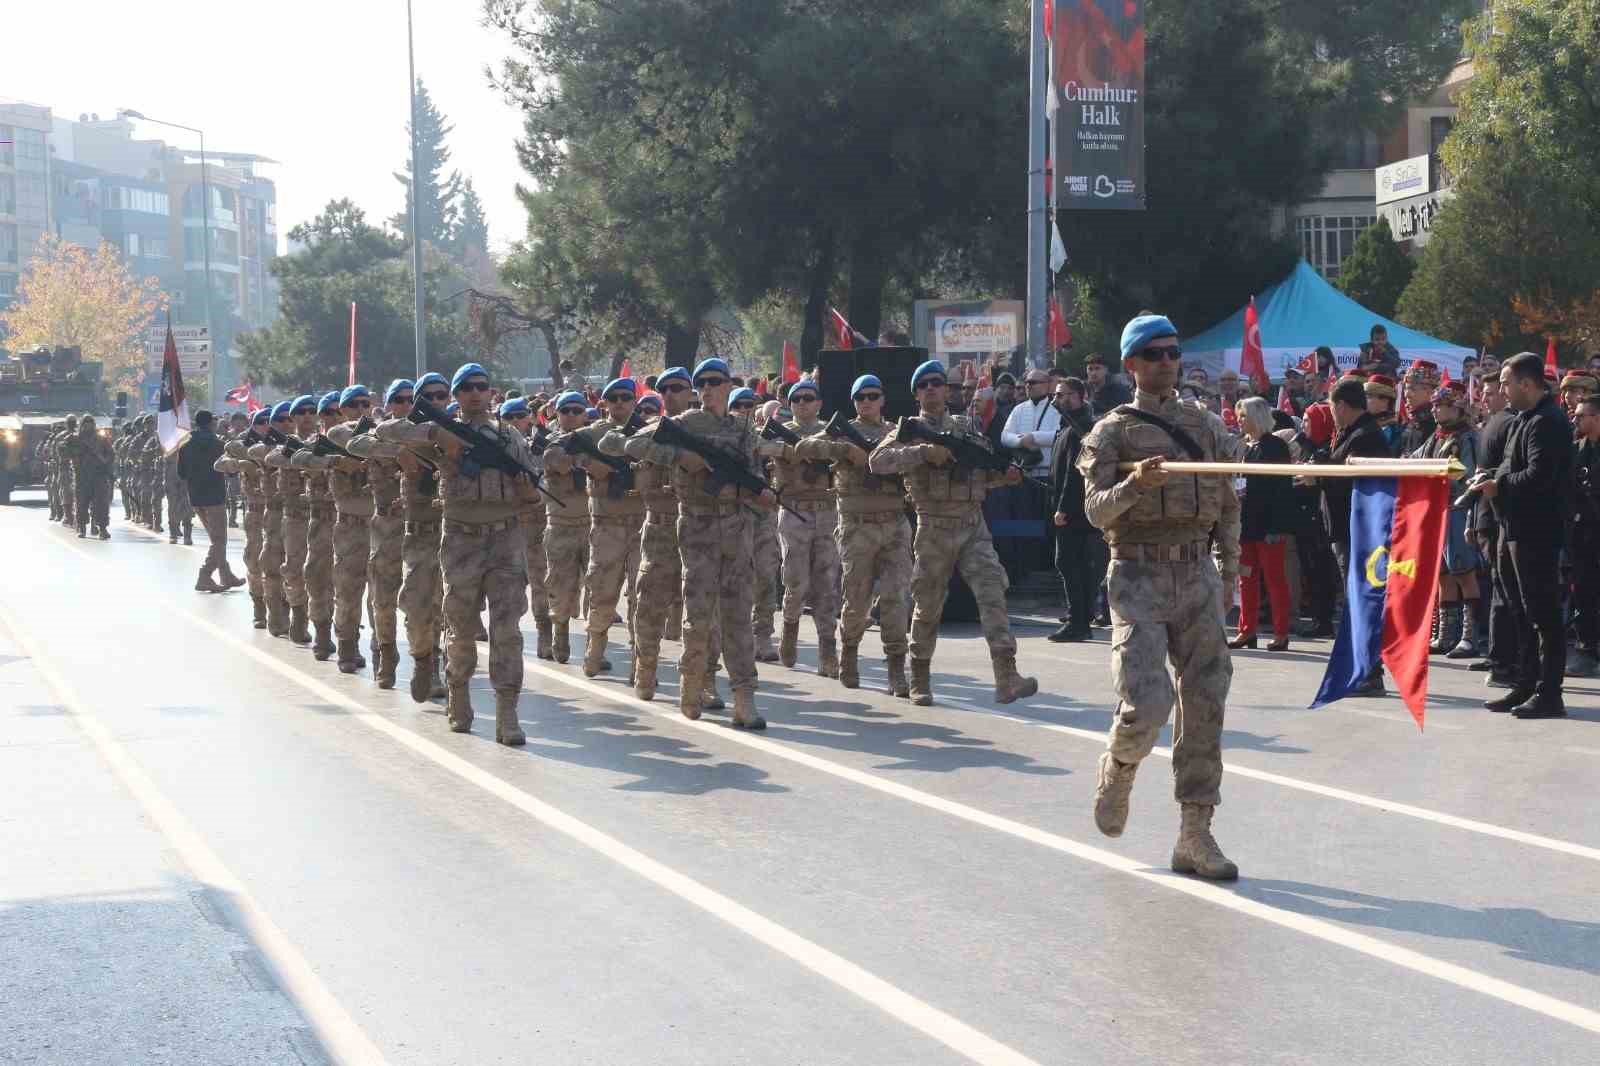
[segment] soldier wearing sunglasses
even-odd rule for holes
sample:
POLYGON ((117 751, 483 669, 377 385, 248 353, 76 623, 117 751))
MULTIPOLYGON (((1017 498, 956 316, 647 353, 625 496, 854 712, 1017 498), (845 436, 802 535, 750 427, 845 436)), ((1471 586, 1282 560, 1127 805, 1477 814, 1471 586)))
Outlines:
MULTIPOLYGON (((287 635, 290 614, 283 581, 285 554, 283 516, 284 500, 281 468, 267 461, 276 448, 265 439, 247 448, 247 457, 261 468, 264 499, 261 548, 258 564, 266 610, 266 629, 271 636, 280 637, 287 635)), ((285 434, 293 433, 290 401, 282 401, 273 407, 267 428, 285 434)))
POLYGON ((778 655, 784 666, 792 667, 796 662, 798 632, 804 604, 810 603, 818 641, 818 673, 825 677, 839 677, 837 630, 840 561, 836 540, 837 512, 828 457, 814 450, 803 456, 806 438, 825 439, 819 415, 821 408, 820 390, 815 380, 803 377, 794 383, 787 398, 795 417, 784 426, 802 438, 800 445, 786 445, 783 454, 773 464, 778 490, 783 493, 788 509, 777 517, 784 587, 783 626, 778 655))
MULTIPOLYGON (((307 611, 313 632, 312 646, 314 657, 319 661, 326 661, 336 649, 332 637, 335 591, 334 575, 335 563, 334 537, 336 522, 335 504, 331 492, 328 475, 332 466, 308 448, 302 448, 291 457, 291 466, 299 472, 305 482, 310 514, 307 526, 306 561, 303 572, 307 601, 307 611)), ((305 439, 309 443, 340 422, 339 391, 334 389, 317 400, 317 425, 314 433, 305 439)))
POLYGON ((547 577, 546 584, 553 627, 552 655, 557 663, 568 663, 570 656, 570 621, 579 616, 580 594, 588 565, 591 522, 587 502, 587 473, 560 445, 563 438, 579 431, 587 424, 587 406, 584 396, 575 390, 559 394, 555 402, 557 425, 543 458, 547 489, 562 505, 547 508, 549 525, 546 536, 547 577))

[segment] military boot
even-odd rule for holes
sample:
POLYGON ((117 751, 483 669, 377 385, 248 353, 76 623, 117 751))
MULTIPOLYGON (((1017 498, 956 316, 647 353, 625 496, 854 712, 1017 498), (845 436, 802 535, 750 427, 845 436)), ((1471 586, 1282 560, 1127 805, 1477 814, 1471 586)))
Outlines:
POLYGON ((76 530, 76 535, 78 539, 86 539, 87 535, 86 527, 79 525, 76 530))
POLYGON ((234 574, 225 561, 220 568, 221 585, 226 589, 241 587, 247 584, 247 579, 234 574))
POLYGON ((186 522, 183 527, 183 532, 182 537, 184 546, 193 546, 192 533, 192 524, 186 522))
POLYGON ((1476 658, 1478 654, 1476 637, 1477 629, 1474 606, 1477 601, 1465 601, 1460 605, 1462 620, 1459 640, 1457 644, 1445 653, 1447 659, 1467 659, 1476 658))
POLYGON ((840 671, 839 653, 836 637, 831 633, 819 634, 818 643, 818 671, 821 676, 829 678, 838 678, 840 671))
POLYGON ((432 661, 432 669, 430 687, 430 694, 432 698, 441 698, 447 695, 446 672, 442 652, 436 650, 433 654, 432 661))
POLYGON ((797 657, 797 646, 799 627, 799 621, 791 622, 784 620, 779 649, 779 660, 783 666, 792 668, 795 664, 797 657))
POLYGON ((1021 676, 1017 670, 1014 655, 1000 655, 992 657, 995 680, 995 698, 997 703, 1006 704, 1020 698, 1030 697, 1038 691, 1037 679, 1021 676))
POLYGON ((554 659, 557 663, 564 664, 568 662, 570 657, 570 636, 568 619, 554 621, 553 630, 553 651, 554 659))
POLYGON ((398 655, 398 648, 392 644, 383 644, 378 646, 376 673, 376 681, 377 687, 383 690, 392 690, 395 684, 398 655))
POLYGON ((251 594, 253 617, 253 626, 257 629, 265 629, 267 625, 266 604, 264 598, 259 595, 251 594))
POLYGON ((910 690, 905 671, 906 657, 905 653, 889 653, 886 660, 887 672, 887 692, 895 697, 905 698, 909 696, 910 690))
POLYGON ((303 604, 299 605, 291 605, 290 610, 289 639, 296 644, 308 645, 313 641, 307 623, 307 607, 303 604))
POLYGON ((767 724, 764 718, 756 711, 753 690, 743 687, 734 691, 734 706, 731 725, 735 728, 756 731, 764 730, 767 724))
POLYGON ((911 677, 908 692, 913 704, 919 706, 930 706, 933 702, 931 687, 931 660, 912 657, 911 662, 911 677))
POLYGON ((859 688, 860 683, 859 672, 859 643, 845 642, 837 676, 844 688, 852 689, 859 688))
POLYGON ((757 662, 779 662, 779 654, 772 641, 772 637, 770 633, 756 635, 754 658, 757 662))
POLYGON ((1099 760, 1094 813, 1096 825, 1103 834, 1109 837, 1119 837, 1124 830, 1128 816, 1131 791, 1138 768, 1138 763, 1128 764, 1116 760, 1110 752, 1103 752, 1099 760))
MULTIPOLYGON (((313 645, 313 656, 318 661, 326 661, 335 651, 336 647, 331 634, 332 625, 331 621, 317 621, 313 623, 315 634, 313 645)), ((344 657, 342 646, 340 651, 341 670, 344 657)))
POLYGON ((289 622, 289 607, 287 601, 280 595, 267 600, 267 629, 270 635, 276 637, 284 637, 288 634, 289 622))
POLYGON ((466 733, 470 731, 473 720, 473 711, 470 701, 467 684, 449 685, 446 711, 450 731, 458 733, 466 733))
POLYGON ((607 635, 603 632, 597 634, 593 633, 589 634, 582 668, 585 676, 592 678, 603 672, 609 672, 611 668, 610 662, 603 657, 607 644, 607 635))
POLYGON ((226 590, 212 579, 210 568, 200 567, 194 591, 205 592, 222 592, 226 590))
POLYGON ((1429 654, 1438 655, 1443 654, 1453 648, 1458 640, 1461 617, 1460 607, 1456 603, 1439 606, 1436 612, 1436 626, 1434 637, 1429 646, 1429 654))
POLYGON ((1235 880, 1238 876, 1238 867, 1222 853, 1210 830, 1214 807, 1210 805, 1183 803, 1180 835, 1171 858, 1171 869, 1176 872, 1185 873, 1212 880, 1235 880))
MULTIPOLYGON (((98 537, 102 540, 110 540, 111 538, 108 529, 104 526, 100 526, 98 530, 98 537)), ((241 581, 242 585, 245 582, 241 581)))
POLYGON ((641 655, 636 658, 633 687, 635 696, 642 701, 653 701, 657 685, 657 658, 641 655))
POLYGON ((496 743, 512 747, 523 746, 526 742, 526 736, 520 725, 518 715, 519 693, 513 692, 496 692, 496 743))
POLYGON ((361 669, 364 664, 364 659, 360 656, 357 641, 340 638, 337 643, 338 663, 338 668, 341 673, 352 674, 361 669))
POLYGON ((432 653, 413 657, 414 665, 409 691, 414 702, 424 704, 428 702, 432 694, 434 674, 434 657, 432 653))
POLYGON ((697 720, 701 717, 704 680, 698 677, 680 674, 679 708, 684 717, 690 720, 697 720))
POLYGON ((547 612, 536 616, 536 655, 539 659, 548 661, 553 659, 552 644, 552 622, 550 616, 547 612))
POLYGON ((707 675, 702 692, 701 705, 703 709, 719 711, 725 709, 726 705, 718 690, 716 673, 713 671, 707 675))

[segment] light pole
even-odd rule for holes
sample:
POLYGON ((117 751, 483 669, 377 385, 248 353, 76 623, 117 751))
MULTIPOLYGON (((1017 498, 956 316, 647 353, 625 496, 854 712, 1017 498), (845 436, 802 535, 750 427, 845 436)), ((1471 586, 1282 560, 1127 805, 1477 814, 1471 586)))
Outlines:
MULTIPOLYGON (((196 133, 199 138, 202 187, 203 252, 204 274, 204 311, 208 340, 211 346, 211 360, 217 359, 217 340, 212 317, 212 285, 210 255, 209 208, 209 192, 208 173, 203 131, 196 128, 152 118, 136 110, 123 109, 118 112, 121 117, 130 118, 196 133)), ((212 375, 207 375, 208 391, 212 375)))
POLYGON ((1053 354, 1046 351, 1047 298, 1046 293, 1048 202, 1046 164, 1047 146, 1046 94, 1054 89, 1048 83, 1048 49, 1053 45, 1045 38, 1043 23, 1044 0, 1031 0, 1028 137, 1028 184, 1027 213, 1026 351, 1029 366, 1041 369, 1053 364, 1053 354))
POLYGON ((419 202, 420 152, 418 138, 418 106, 415 74, 411 0, 407 0, 408 60, 410 106, 410 131, 412 167, 410 190, 410 227, 413 244, 414 298, 414 339, 416 358, 415 377, 419 378, 425 373, 426 351, 422 237, 419 230, 419 202))

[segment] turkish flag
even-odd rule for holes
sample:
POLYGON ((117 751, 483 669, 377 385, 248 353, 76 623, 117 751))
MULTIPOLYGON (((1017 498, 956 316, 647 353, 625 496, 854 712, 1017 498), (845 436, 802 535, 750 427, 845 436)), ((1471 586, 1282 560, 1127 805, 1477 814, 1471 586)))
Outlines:
POLYGON ((1287 382, 1284 382, 1279 389, 1277 409, 1281 411, 1285 412, 1292 416, 1296 414, 1293 402, 1288 387, 1287 382))
POLYGON ((1559 379, 1559 369, 1556 344, 1553 338, 1547 338, 1547 347, 1545 355, 1545 365, 1546 377, 1555 376, 1559 379))
MULTIPOLYGON (((793 342, 786 340, 783 345, 782 362, 782 373, 783 381, 787 383, 798 381, 801 377, 796 347, 793 342)), ((850 348, 848 330, 844 335, 844 341, 841 346, 846 348, 850 348)))
POLYGON ((1239 371, 1256 384, 1258 394, 1264 394, 1269 386, 1270 382, 1265 368, 1260 326, 1253 295, 1245 311, 1242 350, 1239 371))
POLYGON ((1382 638, 1382 660, 1394 678, 1400 694, 1418 724, 1423 725, 1429 665, 1429 639, 1441 558, 1449 513, 1448 480, 1436 477, 1399 477, 1395 500, 1393 522, 1389 543, 1382 638))
POLYGON ((1071 329, 1065 319, 1059 301, 1053 292, 1048 300, 1047 346, 1050 351, 1069 345, 1072 341, 1071 329))
POLYGON ((618 375, 619 379, 632 379, 631 364, 629 358, 624 358, 621 364, 618 375))
POLYGON ((828 316, 829 324, 835 336, 836 346, 840 349, 850 349, 854 348, 853 339, 854 331, 848 322, 837 309, 829 307, 828 316))

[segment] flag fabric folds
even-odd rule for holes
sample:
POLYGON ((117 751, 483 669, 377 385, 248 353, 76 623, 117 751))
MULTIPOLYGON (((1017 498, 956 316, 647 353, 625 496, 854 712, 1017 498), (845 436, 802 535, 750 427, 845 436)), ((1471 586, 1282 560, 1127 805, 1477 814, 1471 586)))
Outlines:
POLYGON ((1357 478, 1352 487, 1350 556, 1346 608, 1321 685, 1311 706, 1318 707, 1351 694, 1380 662, 1387 666, 1406 705, 1421 728, 1424 721, 1431 621, 1449 509, 1448 480, 1439 477, 1357 478))
MULTIPOLYGON (((782 380, 787 383, 798 381, 801 376, 796 345, 791 341, 786 340, 783 345, 782 356, 782 380)), ((841 347, 849 348, 848 337, 841 347)))
POLYGON ((1554 375, 1559 379, 1559 367, 1556 342, 1553 338, 1547 337, 1547 345, 1544 365, 1547 377, 1554 375))
POLYGON ((157 435, 163 451, 169 455, 182 445, 189 435, 190 418, 175 341, 169 318, 167 326, 161 374, 157 420, 157 435))
POLYGON ((836 348, 844 349, 850 349, 854 347, 853 341, 854 331, 847 321, 837 309, 829 307, 828 319, 831 330, 834 335, 836 348))
POLYGON ((1048 300, 1047 337, 1047 348, 1053 352, 1072 343, 1072 333, 1070 327, 1066 321, 1058 297, 1052 292, 1048 300))
POLYGON ((1245 311, 1243 344, 1239 369, 1240 374, 1250 379, 1256 386, 1258 395, 1265 395, 1270 383, 1265 366, 1261 332, 1253 295, 1245 311))

